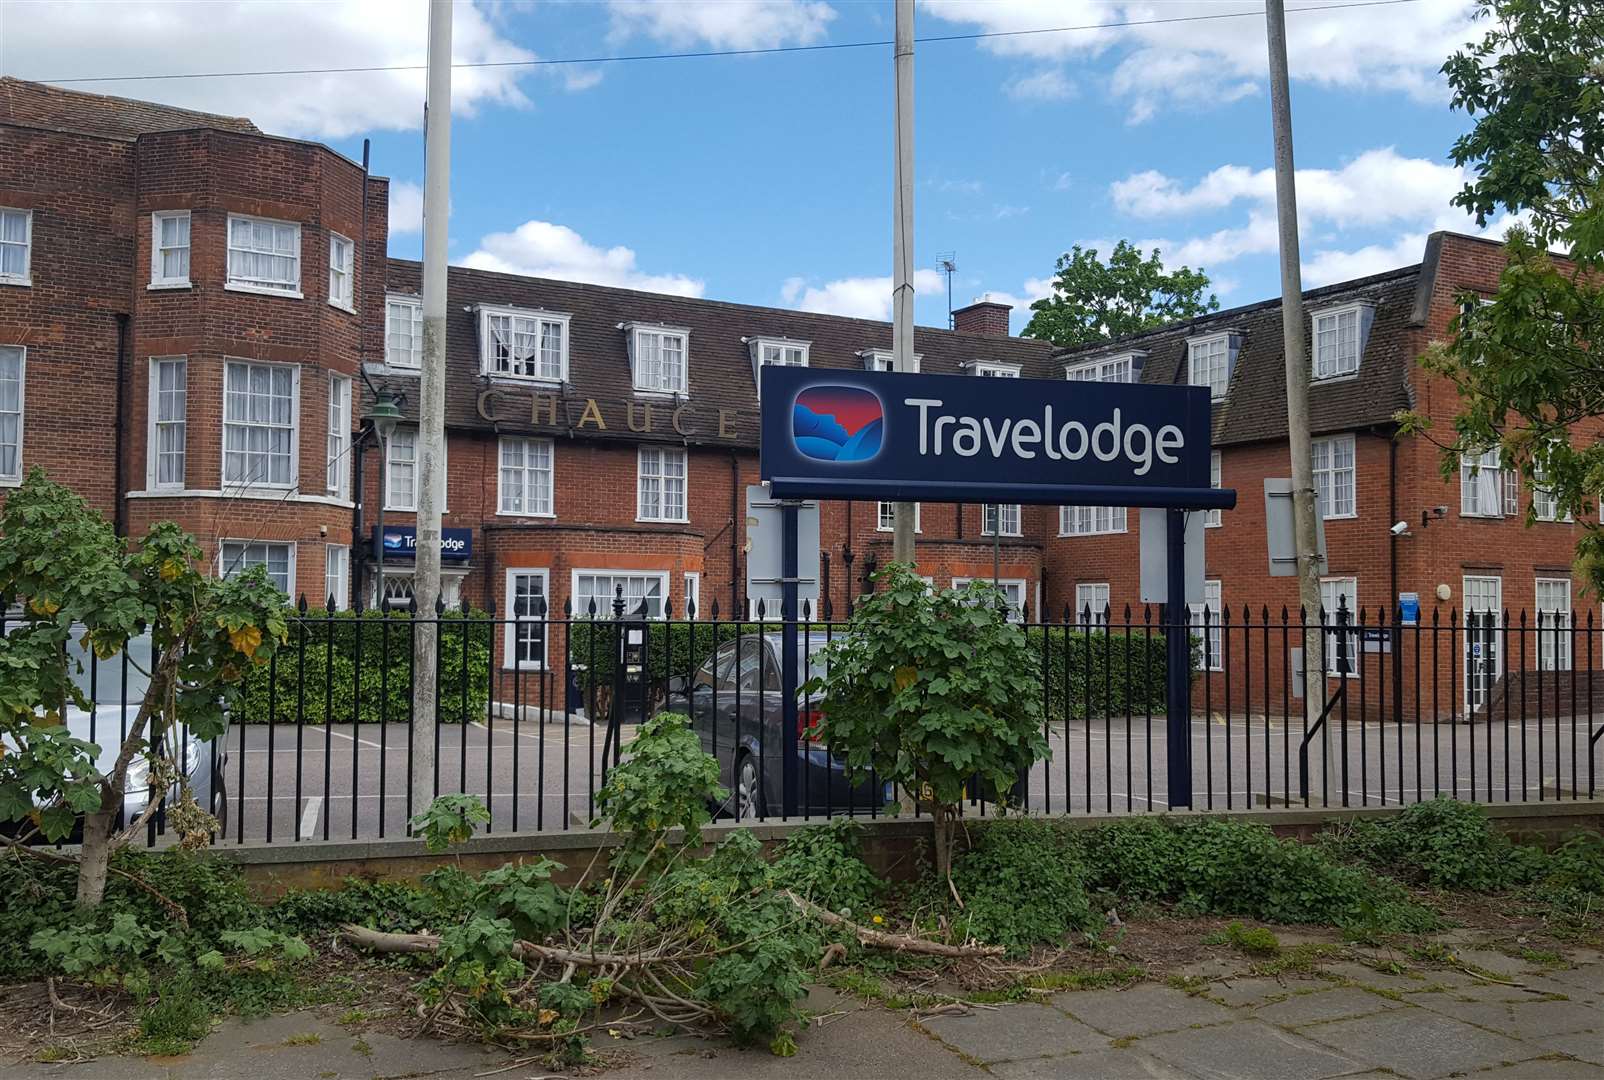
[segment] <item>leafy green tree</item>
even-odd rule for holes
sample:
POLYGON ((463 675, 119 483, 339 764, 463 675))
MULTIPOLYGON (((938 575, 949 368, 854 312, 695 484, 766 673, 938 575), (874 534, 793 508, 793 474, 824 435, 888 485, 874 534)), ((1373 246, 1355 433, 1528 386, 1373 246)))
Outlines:
POLYGON ((193 803, 180 762, 183 726, 203 741, 221 735, 248 668, 265 663, 287 636, 285 600, 259 567, 224 581, 200 573, 202 552, 193 539, 171 523, 156 524, 133 550, 82 499, 35 468, 0 508, 0 601, 20 605, 20 615, 0 641, 0 823, 24 822, 23 839, 35 833, 52 842, 68 836, 79 814, 84 818, 76 900, 81 907, 95 907, 103 897, 110 854, 137 835, 171 786, 180 787, 182 799, 168 808, 167 821, 189 843, 203 842, 216 823, 193 803), (99 747, 72 736, 66 724, 68 709, 90 707, 77 680, 83 675, 67 644, 75 640, 103 661, 121 656, 132 638, 148 632, 152 641, 148 687, 110 769, 98 769, 99 747), (148 762, 148 804, 140 818, 114 835, 113 824, 123 802, 129 763, 141 755, 148 762))
MULTIPOLYGON (((1604 366, 1597 347, 1604 334, 1604 98, 1604 6, 1567 0, 1481 0, 1476 15, 1488 24, 1484 36, 1449 58, 1443 69, 1454 92, 1454 105, 1475 118, 1474 127, 1454 144, 1450 156, 1472 176, 1454 200, 1484 223, 1501 208, 1524 219, 1508 236, 1508 261, 1491 301, 1466 293, 1450 339, 1433 345, 1422 364, 1452 381, 1461 395, 1452 438, 1443 437, 1445 477, 1459 467, 1459 454, 1498 447, 1505 467, 1519 468, 1531 487, 1550 493, 1561 511, 1581 516, 1604 491, 1604 445, 1572 426, 1604 415, 1604 366), (1550 255, 1551 248, 1568 252, 1569 266, 1550 255)), ((1577 552, 1578 567, 1595 588, 1604 584, 1604 535, 1591 514, 1577 552)), ((1406 412, 1400 416, 1405 432, 1429 429, 1432 418, 1406 412)))
POLYGON ((1085 249, 1078 245, 1057 259, 1052 296, 1032 303, 1033 316, 1024 331, 1025 336, 1046 340, 1062 347, 1078 346, 1127 335, 1218 310, 1218 297, 1207 292, 1210 282, 1204 271, 1183 267, 1167 273, 1155 248, 1150 255, 1121 239, 1105 264, 1095 248, 1085 249))
POLYGON ((860 777, 871 770, 916 795, 932 817, 937 874, 950 882, 952 834, 965 792, 973 781, 1005 801, 1020 772, 1050 752, 1043 734, 1038 659, 1021 626, 1009 621, 1005 596, 987 582, 976 582, 962 590, 933 590, 906 564, 892 564, 876 576, 876 589, 854 611, 848 631, 824 649, 827 674, 809 681, 804 692, 822 696, 822 737, 845 758, 848 769, 860 777))

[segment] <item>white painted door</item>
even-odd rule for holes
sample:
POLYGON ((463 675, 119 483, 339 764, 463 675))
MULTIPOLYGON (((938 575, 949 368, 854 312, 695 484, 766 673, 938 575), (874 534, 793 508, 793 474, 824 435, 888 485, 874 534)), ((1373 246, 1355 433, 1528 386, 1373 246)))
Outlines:
POLYGON ((1465 702, 1468 716, 1484 705, 1502 670, 1500 643, 1502 580, 1499 576, 1467 576, 1462 580, 1465 609, 1465 646, 1464 667, 1466 683, 1465 702))

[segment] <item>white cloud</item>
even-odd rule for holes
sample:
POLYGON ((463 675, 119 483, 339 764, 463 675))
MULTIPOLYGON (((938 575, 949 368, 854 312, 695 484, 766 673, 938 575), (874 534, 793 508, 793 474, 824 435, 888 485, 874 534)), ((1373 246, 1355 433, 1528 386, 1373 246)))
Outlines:
MULTIPOLYGON (((888 275, 881 277, 855 277, 832 280, 818 286, 810 285, 805 277, 795 276, 787 279, 781 286, 781 298, 786 305, 804 311, 879 320, 889 320, 892 309, 892 278, 888 275)), ((945 293, 945 277, 935 270, 915 269, 913 284, 916 293, 945 293)))
POLYGON ((411 181, 392 181, 389 190, 388 226, 390 235, 420 232, 422 227, 423 197, 421 186, 411 181))
POLYGON ((838 12, 823 0, 725 0, 715 3, 673 2, 666 0, 610 0, 611 36, 617 41, 636 35, 645 35, 679 47, 701 45, 723 49, 771 48, 784 45, 808 44, 821 40, 838 12))
POLYGON ((604 249, 589 243, 570 227, 531 219, 510 232, 492 233, 482 238, 478 248, 461 261, 461 265, 479 269, 642 290, 691 297, 702 296, 706 285, 702 280, 679 274, 650 274, 638 269, 636 252, 622 245, 604 249))
MULTIPOLYGON (((1121 22, 1148 24, 991 38, 978 45, 996 55, 1065 62, 1110 52, 1117 57, 1109 88, 1129 105, 1129 119, 1139 123, 1168 108, 1195 109, 1228 102, 1258 91, 1266 76, 1267 52, 1262 18, 1219 18, 1220 6, 1207 0, 949 0, 922 0, 922 9, 936 18, 990 33, 1121 22)), ((1324 11, 1290 9, 1287 17, 1289 68, 1294 79, 1320 85, 1399 92, 1421 100, 1440 102, 1446 98, 1438 68, 1453 50, 1473 37, 1470 0, 1419 0, 1398 6, 1324 11)))
MULTIPOLYGON (((4 62, 8 75, 43 79, 112 74, 170 74, 187 72, 423 64, 426 58, 427 0, 357 0, 289 5, 273 0, 197 4, 170 0, 135 3, 4 3, 4 62)), ((332 140, 375 129, 404 130, 422 128, 425 75, 422 69, 405 71, 70 84, 73 88, 156 101, 234 116, 247 116, 268 132, 332 140)), ((456 62, 533 60, 535 54, 508 41, 479 6, 462 1, 453 6, 453 52, 456 62)), ((453 74, 453 111, 466 116, 490 105, 525 107, 530 102, 518 85, 525 68, 458 69, 453 74)))
POLYGON ((1019 293, 1013 293, 995 290, 990 290, 975 299, 985 299, 1010 305, 1013 310, 1011 314, 1012 320, 1016 325, 1028 320, 1031 314, 1030 305, 1037 300, 1046 298, 1052 295, 1052 280, 1048 278, 1031 278, 1024 282, 1019 293))
POLYGON ((1064 100, 1074 96, 1074 86, 1063 72, 1055 68, 1047 68, 1029 75, 1017 76, 1006 81, 1003 86, 1004 92, 1017 100, 1042 102, 1064 100))
POLYGON ((1058 173, 1051 186, 1056 191, 1065 191, 1070 189, 1073 185, 1073 174, 1067 171, 1058 173))
MULTIPOLYGON (((1296 174, 1299 226, 1312 283, 1344 279, 1417 261, 1425 233, 1436 228, 1479 233, 1472 218, 1449 204, 1467 179, 1463 169, 1427 159, 1402 157, 1391 147, 1370 149, 1339 169, 1302 169, 1296 174), (1340 246, 1343 236, 1380 229, 1394 238, 1345 252, 1340 246)), ((1111 185, 1110 194, 1117 211, 1138 218, 1214 215, 1245 203, 1246 220, 1182 240, 1148 239, 1137 241, 1142 248, 1159 247, 1167 264, 1212 267, 1247 256, 1273 254, 1278 250, 1274 174, 1272 169, 1253 170, 1236 164, 1214 169, 1190 186, 1156 170, 1141 171, 1111 185)), ((1508 223, 1496 223, 1485 231, 1499 236, 1508 223)))

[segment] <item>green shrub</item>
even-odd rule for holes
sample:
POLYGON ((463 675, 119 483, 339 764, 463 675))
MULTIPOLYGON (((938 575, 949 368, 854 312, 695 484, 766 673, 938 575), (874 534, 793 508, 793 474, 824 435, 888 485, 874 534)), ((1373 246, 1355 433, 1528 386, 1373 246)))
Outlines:
POLYGON ((787 888, 836 912, 849 911, 857 918, 872 906, 883 890, 883 882, 860 857, 862 825, 849 817, 839 817, 825 824, 804 827, 792 833, 786 840, 772 863, 774 881, 778 887, 787 888))
POLYGON ((1433 888, 1489 892, 1524 884, 1542 873, 1545 860, 1537 849, 1518 847, 1491 825, 1483 806, 1440 797, 1409 806, 1395 817, 1379 820, 1361 820, 1323 835, 1321 844, 1340 858, 1361 863, 1433 888))
POLYGON ((1272 957, 1281 954, 1281 945, 1275 934, 1265 927, 1248 927, 1239 921, 1232 921, 1223 930, 1205 937, 1204 944, 1227 944, 1248 955, 1260 957, 1272 957))
MULTIPOLYGON (((1092 931, 1096 924, 1083 882, 1083 870, 1074 842, 1065 829, 1049 822, 1029 819, 999 819, 977 831, 975 846, 956 859, 952 880, 966 906, 953 917, 957 936, 1005 946, 1011 953, 1021 952, 1038 943, 1062 943, 1071 933, 1092 931)), ((945 884, 937 881, 934 887, 945 894, 945 884)))
MULTIPOLYGON (((291 620, 289 641, 277 653, 273 667, 254 667, 246 676, 243 702, 232 718, 240 723, 295 722, 318 725, 328 722, 406 722, 411 712, 411 635, 406 614, 370 612, 313 612, 303 621, 291 620)), ((442 617, 439 654, 438 719, 445 724, 484 716, 490 692, 492 642, 496 624, 480 612, 447 611, 442 617)))
POLYGON ((1086 633, 1069 626, 1032 627, 1028 632, 1029 645, 1047 674, 1047 713, 1053 720, 1124 714, 1127 708, 1133 713, 1144 713, 1149 707, 1162 711, 1165 703, 1167 664, 1165 634, 1156 630, 1150 635, 1143 630, 1086 633))
POLYGON ((414 932, 460 919, 466 913, 461 906, 450 903, 437 892, 408 882, 376 881, 348 878, 340 888, 299 890, 287 893, 266 911, 269 924, 286 932, 307 935, 335 932, 343 924, 350 923, 393 932, 414 932))

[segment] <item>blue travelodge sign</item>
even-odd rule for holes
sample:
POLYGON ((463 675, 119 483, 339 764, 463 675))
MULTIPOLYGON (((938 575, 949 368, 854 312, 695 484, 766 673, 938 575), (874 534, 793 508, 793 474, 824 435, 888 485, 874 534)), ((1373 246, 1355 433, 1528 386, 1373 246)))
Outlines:
POLYGON ((799 497, 1206 508, 1235 506, 1235 492, 1210 487, 1210 391, 1196 387, 854 371, 767 366, 762 368, 761 475, 776 498, 799 497))
MULTIPOLYGON (((417 541, 415 526, 387 526, 383 530, 382 547, 385 558, 415 558, 417 541)), ((472 530, 463 528, 443 528, 441 538, 440 549, 442 562, 458 562, 470 560, 472 551, 472 530)))

